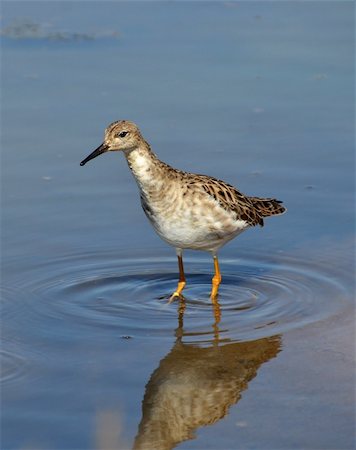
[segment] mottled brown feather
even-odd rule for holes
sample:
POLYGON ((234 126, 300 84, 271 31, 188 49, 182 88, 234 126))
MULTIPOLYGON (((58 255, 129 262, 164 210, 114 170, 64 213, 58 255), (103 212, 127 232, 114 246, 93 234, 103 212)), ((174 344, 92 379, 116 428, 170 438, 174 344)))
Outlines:
POLYGON ((266 198, 250 197, 243 194, 231 185, 223 181, 204 175, 194 175, 192 180, 195 185, 199 185, 205 192, 216 200, 226 211, 232 211, 236 214, 236 218, 246 221, 249 225, 254 226, 258 225, 263 226, 263 217, 267 217, 273 215, 282 214, 285 210, 280 201, 270 198, 266 198))
POLYGON ((282 201, 272 198, 249 197, 250 201, 253 203, 254 207, 258 209, 260 214, 264 217, 283 214, 286 210, 286 208, 282 205, 282 201))

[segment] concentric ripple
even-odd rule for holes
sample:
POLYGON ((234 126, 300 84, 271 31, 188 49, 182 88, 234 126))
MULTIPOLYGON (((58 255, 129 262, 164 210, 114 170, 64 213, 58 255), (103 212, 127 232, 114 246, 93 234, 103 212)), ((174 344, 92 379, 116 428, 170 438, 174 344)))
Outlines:
MULTIPOLYGON (((121 337, 167 338, 171 339, 178 324, 177 317, 178 301, 168 305, 167 300, 176 287, 177 271, 175 258, 162 258, 147 256, 125 258, 112 251, 80 253, 32 265, 31 269, 12 277, 11 287, 5 287, 5 300, 2 313, 24 319, 43 334, 51 333, 51 324, 55 322, 77 329, 81 327, 96 329, 114 328, 121 337)), ((324 266, 301 259, 279 255, 274 259, 261 255, 233 260, 221 260, 223 279, 219 293, 221 320, 216 325, 212 305, 209 298, 212 266, 207 254, 204 258, 186 258, 187 286, 185 290, 185 308, 182 332, 186 342, 202 343, 211 341, 219 329, 220 338, 232 341, 250 340, 284 332, 325 318, 340 311, 348 302, 348 295, 337 275, 326 272, 324 266)))
POLYGON ((17 380, 23 377, 26 372, 27 360, 23 357, 12 351, 1 349, 0 352, 0 383, 8 383, 12 381, 17 380))

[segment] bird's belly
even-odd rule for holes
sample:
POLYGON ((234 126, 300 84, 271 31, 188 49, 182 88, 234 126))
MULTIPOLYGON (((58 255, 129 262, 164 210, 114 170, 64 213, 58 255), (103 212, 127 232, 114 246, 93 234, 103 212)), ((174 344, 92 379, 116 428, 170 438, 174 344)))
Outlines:
POLYGON ((240 220, 235 220, 228 214, 224 212, 220 212, 216 214, 205 215, 193 214, 183 209, 170 216, 158 215, 153 215, 146 211, 146 214, 159 236, 169 244, 177 248, 201 250, 211 251, 216 250, 245 230, 248 226, 247 222, 240 220))
POLYGON ((234 231, 236 232, 229 233, 215 232, 208 229, 193 229, 190 227, 185 227, 183 226, 178 229, 172 228, 168 230, 156 229, 161 238, 171 245, 177 248, 212 251, 219 248, 245 230, 243 229, 234 231))

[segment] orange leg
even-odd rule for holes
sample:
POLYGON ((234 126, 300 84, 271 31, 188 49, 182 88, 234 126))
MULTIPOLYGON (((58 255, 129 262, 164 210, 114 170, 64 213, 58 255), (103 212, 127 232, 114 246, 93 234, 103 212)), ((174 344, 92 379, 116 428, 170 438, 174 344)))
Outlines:
POLYGON ((182 292, 186 284, 186 280, 185 277, 183 264, 182 253, 181 251, 177 250, 178 263, 179 271, 179 278, 178 285, 176 290, 172 295, 169 300, 170 304, 177 296, 178 298, 182 297, 182 292))
POLYGON ((217 255, 213 255, 214 261, 214 267, 215 273, 213 279, 212 277, 212 281, 211 300, 215 303, 217 300, 218 289, 222 279, 219 266, 217 255))

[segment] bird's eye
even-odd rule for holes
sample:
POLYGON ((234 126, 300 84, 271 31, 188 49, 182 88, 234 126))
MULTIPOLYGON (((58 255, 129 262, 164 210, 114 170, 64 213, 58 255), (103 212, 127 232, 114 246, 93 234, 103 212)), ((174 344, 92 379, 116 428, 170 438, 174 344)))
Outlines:
POLYGON ((127 131, 123 131, 119 133, 118 132, 117 137, 124 137, 129 133, 127 131))

